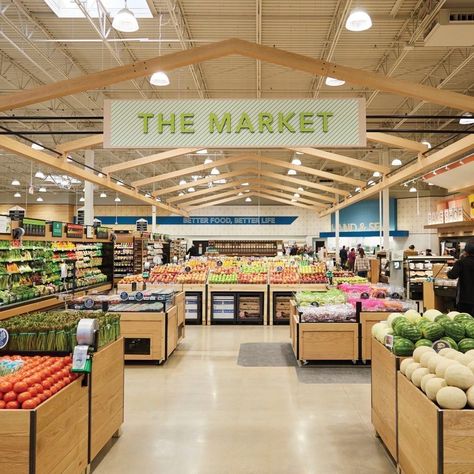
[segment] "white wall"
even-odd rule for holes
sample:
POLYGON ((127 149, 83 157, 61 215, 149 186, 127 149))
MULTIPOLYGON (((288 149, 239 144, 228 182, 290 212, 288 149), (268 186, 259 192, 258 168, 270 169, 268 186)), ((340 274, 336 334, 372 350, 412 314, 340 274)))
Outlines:
POLYGON ((328 231, 330 227, 330 216, 320 218, 314 211, 286 206, 221 206, 194 210, 192 216, 298 216, 292 225, 287 225, 187 225, 158 225, 158 232, 168 234, 172 236, 198 240, 234 238, 243 240, 250 239, 275 239, 303 241, 311 244, 312 237, 317 237, 321 231, 328 231))

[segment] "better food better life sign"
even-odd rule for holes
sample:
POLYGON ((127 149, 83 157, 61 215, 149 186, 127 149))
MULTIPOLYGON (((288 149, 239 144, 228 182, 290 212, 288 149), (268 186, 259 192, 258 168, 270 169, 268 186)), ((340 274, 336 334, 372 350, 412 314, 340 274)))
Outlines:
POLYGON ((365 108, 365 99, 252 99, 246 100, 214 99, 202 100, 109 100, 104 102, 104 148, 177 148, 188 147, 217 148, 226 147, 230 148, 315 147, 354 147, 366 145, 365 108))

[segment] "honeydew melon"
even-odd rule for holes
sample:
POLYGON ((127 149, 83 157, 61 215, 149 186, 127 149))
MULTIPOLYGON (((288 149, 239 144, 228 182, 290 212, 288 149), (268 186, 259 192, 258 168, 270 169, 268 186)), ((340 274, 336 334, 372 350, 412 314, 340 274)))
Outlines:
POLYGON ((407 366, 405 373, 406 376, 410 381, 414 371, 419 368, 421 368, 421 365, 417 362, 413 362, 407 366))
POLYGON ((454 319, 455 316, 461 313, 458 312, 456 311, 452 311, 447 314, 447 315, 450 319, 454 319))
POLYGON ((447 386, 446 382, 443 378, 435 377, 428 380, 425 385, 425 392, 427 396, 430 400, 434 401, 436 400, 436 396, 437 394, 440 389, 447 386))
POLYGON ((428 373, 422 377, 420 386, 421 386, 422 391, 426 393, 426 385, 429 380, 433 378, 436 378, 436 375, 431 373, 428 373))
POLYGON ((435 374, 436 372, 436 376, 444 379, 445 373, 447 368, 452 365, 461 365, 460 363, 454 360, 443 358, 437 363, 435 374))
POLYGON ((414 323, 421 318, 421 315, 416 311, 412 309, 410 309, 404 313, 404 315, 410 322, 414 323))
POLYGON ((448 409, 461 409, 465 407, 467 403, 467 397, 464 391, 459 388, 450 386, 448 387, 443 387, 437 392, 436 396, 436 400, 438 404, 441 408, 448 409))
POLYGON ((389 327, 392 327, 393 322, 398 318, 402 317, 403 319, 404 315, 402 313, 398 313, 394 312, 389 315, 387 319, 387 323, 389 327))
POLYGON ((413 352, 413 357, 416 363, 421 361, 421 356, 427 352, 435 353, 433 352, 435 352, 433 348, 425 346, 419 346, 418 348, 417 346, 413 352))
POLYGON ((437 316, 441 315, 442 314, 439 310, 433 309, 429 309, 423 313, 423 317, 433 322, 437 316))
POLYGON ((435 374, 437 364, 444 358, 439 355, 440 354, 435 354, 435 356, 431 357, 429 360, 428 365, 429 372, 435 374))
MULTIPOLYGON (((418 387, 422 387, 421 386, 422 377, 429 374, 429 370, 428 369, 423 367, 419 367, 412 373, 411 380, 414 385, 418 387)), ((469 372, 471 372, 468 368, 469 372)))
POLYGON ((474 408, 474 386, 473 386, 469 388, 466 393, 467 399, 467 403, 470 408, 474 408))
POLYGON ((431 352, 432 351, 426 351, 421 355, 420 362, 421 366, 424 367, 429 368, 429 362, 432 357, 437 355, 435 351, 431 352))
POLYGON ((474 375, 470 368, 460 364, 455 364, 448 367, 445 371, 445 378, 447 385, 459 388, 463 390, 466 390, 474 384, 474 375))
POLYGON ((415 362, 413 358, 410 357, 405 359, 400 363, 400 372, 404 375, 406 375, 406 369, 411 363, 415 362))

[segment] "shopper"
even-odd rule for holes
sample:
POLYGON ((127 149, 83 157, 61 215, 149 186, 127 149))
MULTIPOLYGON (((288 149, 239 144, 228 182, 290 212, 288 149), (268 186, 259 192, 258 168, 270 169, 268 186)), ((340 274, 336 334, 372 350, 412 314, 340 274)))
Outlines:
POLYGON ((290 251, 290 256, 294 256, 298 254, 298 248, 296 244, 297 243, 294 243, 291 248, 290 251))
POLYGON ((355 258, 354 269, 358 276, 366 278, 370 269, 370 263, 369 259, 365 256, 365 251, 361 248, 360 247, 358 256, 355 258))
POLYGON ((326 261, 327 256, 327 252, 325 246, 322 246, 318 251, 318 257, 319 261, 323 262, 326 261))
POLYGON ((191 247, 188 249, 187 254, 188 255, 191 257, 194 257, 199 256, 199 252, 197 247, 195 243, 193 243, 191 247))
POLYGON ((349 271, 354 271, 354 265, 356 257, 356 253, 354 248, 351 248, 351 249, 348 255, 348 267, 349 271))
POLYGON ((430 249, 426 249, 425 254, 425 256, 433 256, 432 254, 432 250, 430 249))
POLYGON ((344 268, 346 265, 348 258, 348 254, 347 250, 345 246, 343 246, 339 253, 340 261, 342 267, 344 268))
POLYGON ((404 257, 413 256, 417 256, 418 254, 419 253, 415 250, 415 246, 412 244, 407 248, 409 249, 404 250, 404 257))
POLYGON ((466 243, 464 254, 462 258, 454 263, 453 268, 449 271, 447 273, 448 278, 453 279, 458 278, 456 302, 458 311, 474 315, 474 239, 466 243))

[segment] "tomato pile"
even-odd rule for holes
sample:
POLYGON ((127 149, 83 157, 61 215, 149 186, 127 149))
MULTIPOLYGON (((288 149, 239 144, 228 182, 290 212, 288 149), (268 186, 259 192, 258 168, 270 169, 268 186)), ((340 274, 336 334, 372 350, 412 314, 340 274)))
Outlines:
POLYGON ((8 375, 0 377, 0 409, 33 409, 56 393, 77 378, 77 374, 71 372, 72 360, 70 356, 64 357, 38 356, 31 357, 25 356, 5 356, 0 358, 0 361, 21 361, 23 364, 20 369, 8 375))

